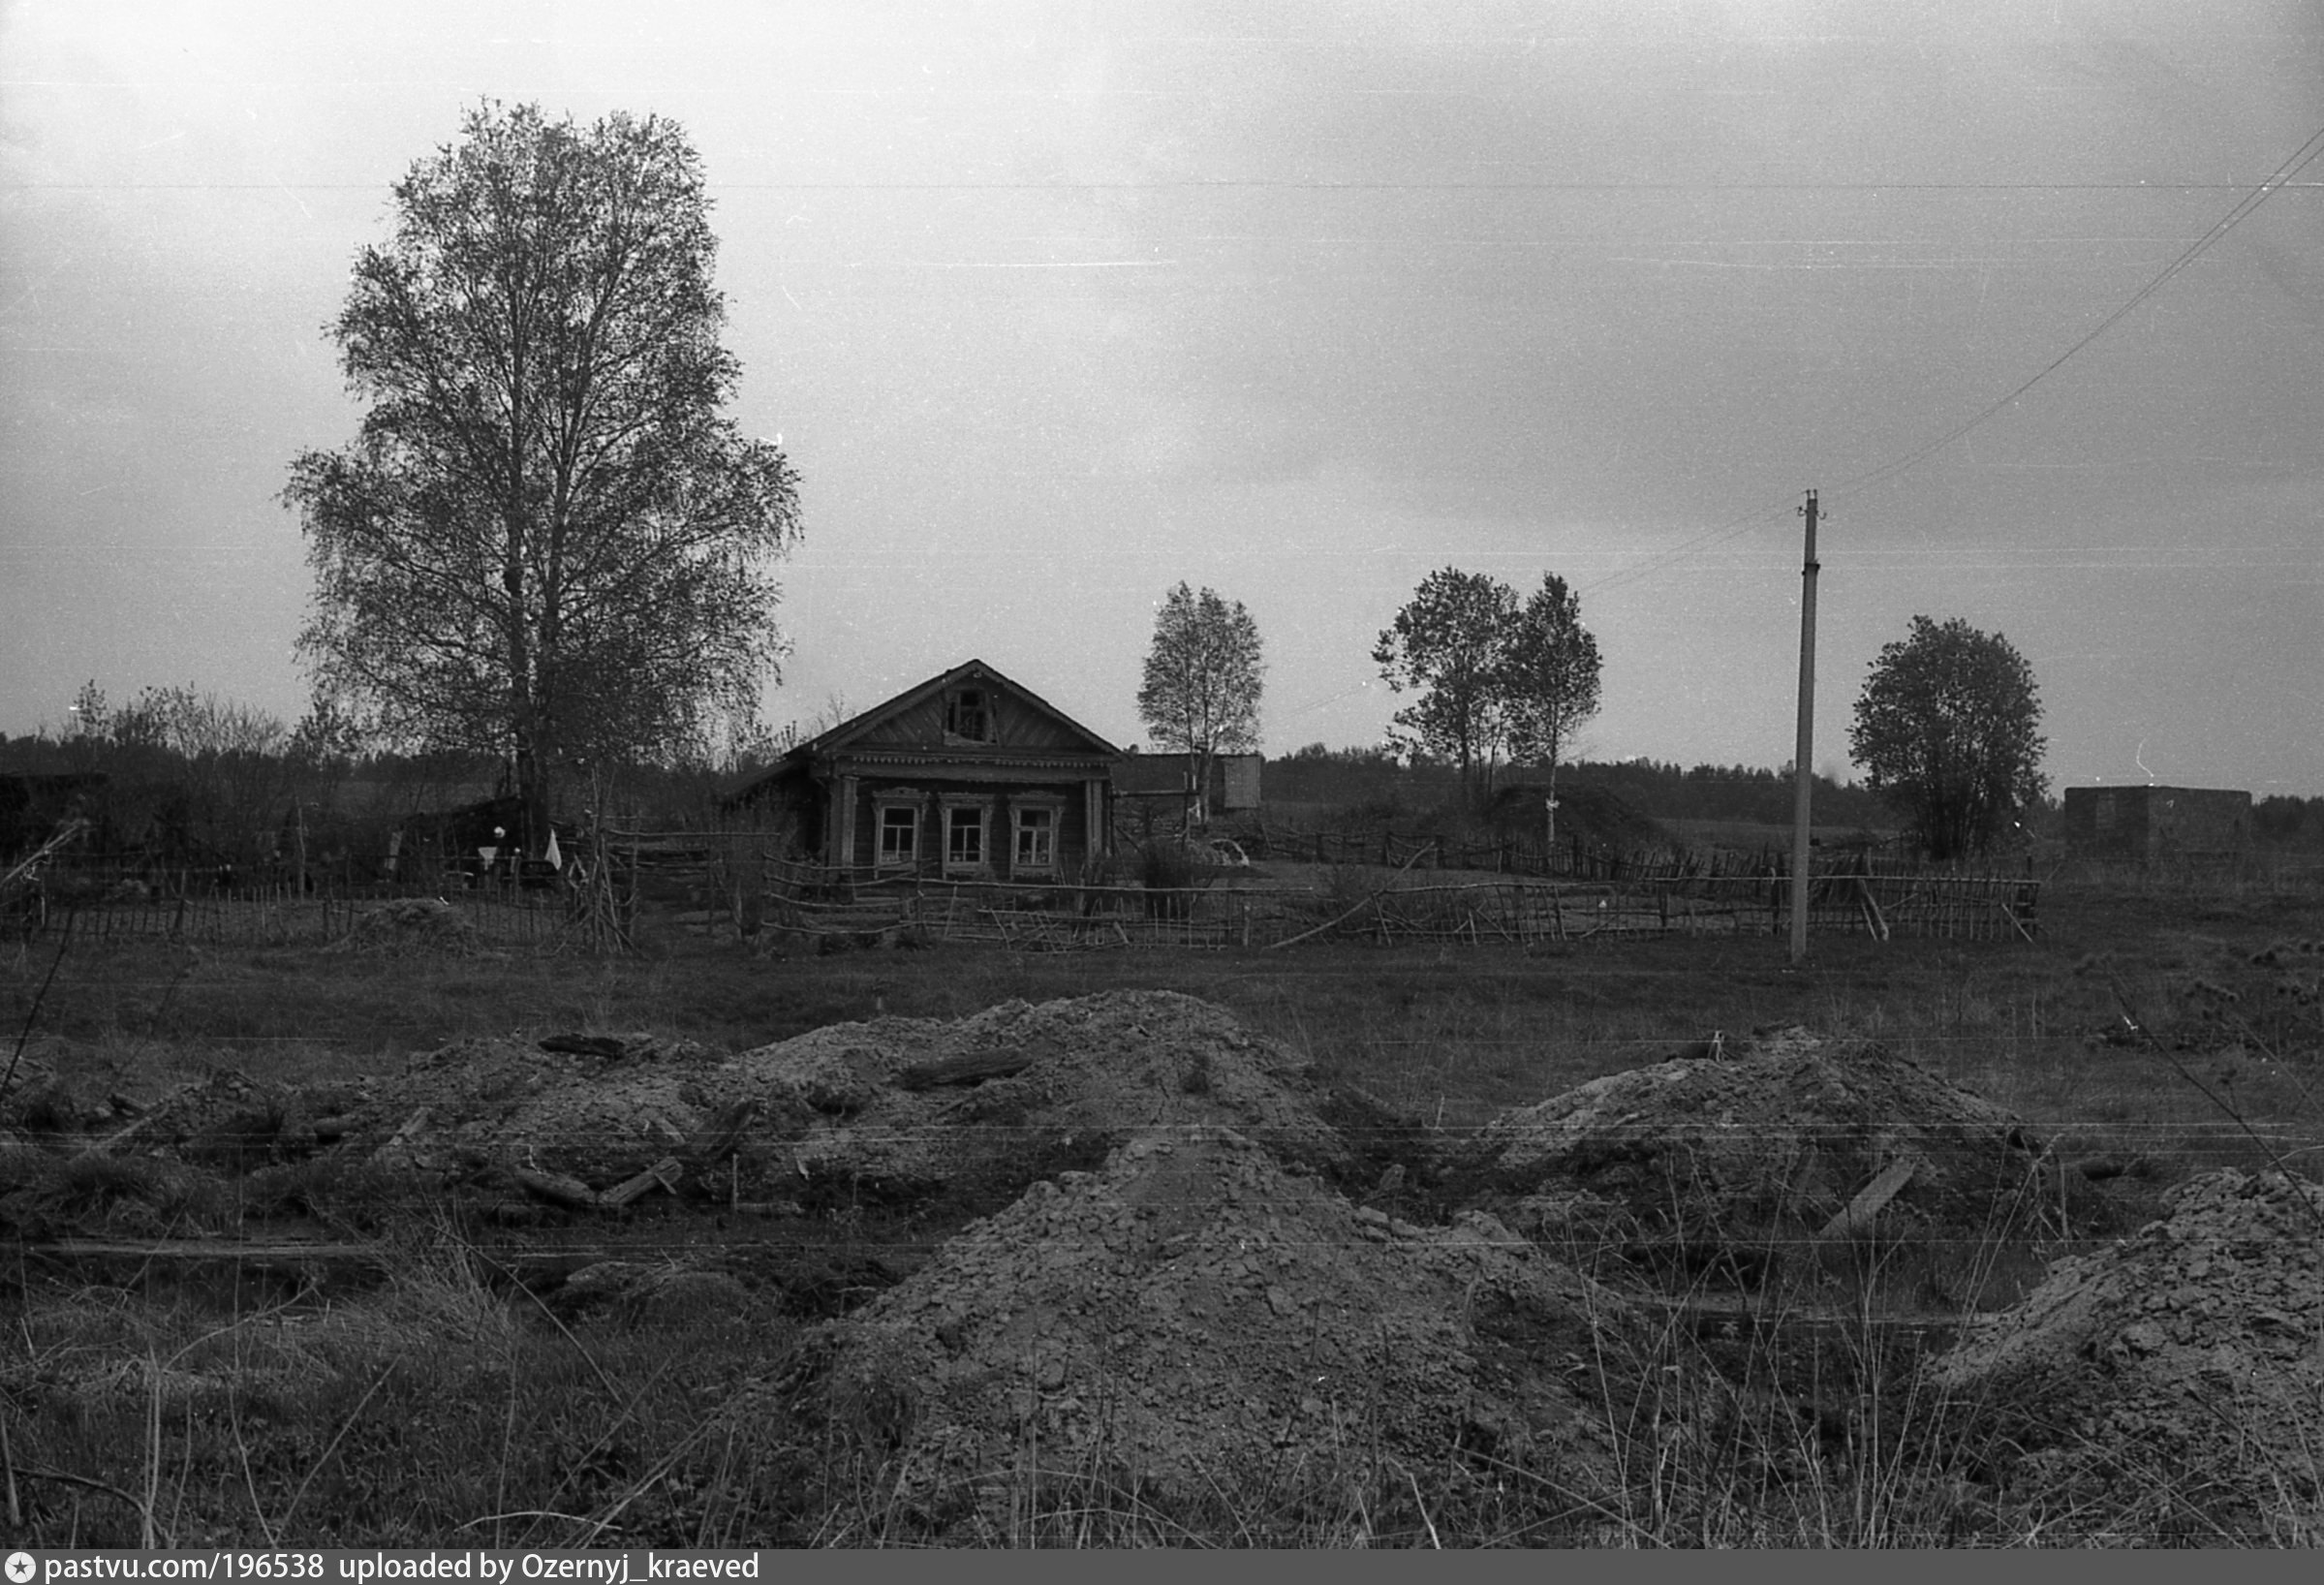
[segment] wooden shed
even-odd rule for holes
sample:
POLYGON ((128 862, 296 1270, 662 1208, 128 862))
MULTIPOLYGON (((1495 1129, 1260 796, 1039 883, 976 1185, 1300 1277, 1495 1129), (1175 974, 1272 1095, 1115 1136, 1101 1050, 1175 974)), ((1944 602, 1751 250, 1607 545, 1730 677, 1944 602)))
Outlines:
POLYGON ((1121 751, 981 660, 971 660, 850 719, 793 749, 765 773, 728 794, 729 807, 773 806, 791 817, 804 852, 835 871, 860 878, 906 876, 1053 882, 1069 879, 1105 853, 1112 771, 1121 751))
MULTIPOLYGON (((1197 757, 1184 753, 1142 753, 1132 748, 1117 765, 1114 784, 1118 797, 1158 800, 1182 808, 1192 802, 1197 757)), ((1211 757, 1202 809, 1206 818, 1256 813, 1259 807, 1261 756, 1255 753, 1223 753, 1211 757)))
POLYGON ((2062 824, 2069 852, 2081 856, 2136 860, 2235 854, 2249 850, 2252 827, 2252 796, 2246 791, 2136 785, 2116 787, 2068 787, 2062 794, 2062 824))

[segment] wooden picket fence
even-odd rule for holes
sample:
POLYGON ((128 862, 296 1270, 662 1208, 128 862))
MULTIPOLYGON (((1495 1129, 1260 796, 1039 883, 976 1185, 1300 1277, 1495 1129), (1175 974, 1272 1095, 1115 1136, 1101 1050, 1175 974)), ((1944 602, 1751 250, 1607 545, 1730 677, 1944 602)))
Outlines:
MULTIPOLYGON (((1314 939, 1516 947, 1680 935, 1788 934, 1791 886, 1782 875, 1722 873, 1682 860, 1630 860, 1620 875, 1601 879, 1447 871, 1424 867, 1426 849, 1404 854, 1400 870, 1348 865, 1323 890, 1222 875, 1205 885, 1162 889, 1131 885, 865 877, 787 860, 762 842, 675 835, 594 846, 592 866, 571 867, 545 891, 496 886, 444 893, 473 940, 515 948, 623 948, 641 911, 699 936, 826 949, 964 942, 1038 950, 1140 948, 1280 948, 1314 939)), ((35 935, 71 921, 77 938, 101 943, 162 939, 221 946, 316 946, 347 940, 390 897, 377 889, 342 894, 274 886, 175 895, 121 894, 26 913, 16 926, 35 935)), ((1897 873, 1865 866, 1812 881, 1811 932, 2030 942, 2039 935, 2039 883, 2030 878, 1897 873)))
MULTIPOLYGON (((1763 877, 1698 876, 1616 884, 1506 878, 1420 885, 1408 870, 1372 888, 1326 891, 1238 882, 1176 888, 1065 884, 1041 886, 966 880, 839 881, 808 868, 784 866, 758 895, 687 915, 689 924, 705 935, 790 938, 816 948, 977 942, 1029 949, 1157 947, 1284 947, 1310 939, 1516 946, 1664 935, 1788 934, 1789 883, 1763 877)), ((2019 878, 1817 876, 1811 888, 1812 932, 2031 942, 2039 934, 2038 883, 2019 878)))
MULTIPOLYGON (((319 946, 347 939, 363 922, 365 915, 398 899, 376 891, 354 894, 304 892, 289 886, 265 886, 173 896, 120 898, 47 903, 19 917, 18 927, 35 938, 70 929, 76 941, 98 945, 162 940, 215 947, 319 946)), ((497 890, 481 890, 454 895, 448 902, 477 940, 496 945, 538 946, 559 941, 570 935, 571 911, 562 898, 497 890)))

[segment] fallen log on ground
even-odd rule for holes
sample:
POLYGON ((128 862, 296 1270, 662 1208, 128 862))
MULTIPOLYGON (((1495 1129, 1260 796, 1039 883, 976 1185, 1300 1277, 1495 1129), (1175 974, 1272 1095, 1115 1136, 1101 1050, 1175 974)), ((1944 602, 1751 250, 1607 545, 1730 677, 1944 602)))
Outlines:
POLYGON ((226 1263, 249 1268, 296 1270, 319 1263, 359 1263, 387 1267, 392 1264, 391 1252, 375 1244, 305 1242, 294 1239, 258 1243, 225 1239, 170 1240, 153 1242, 61 1239, 20 1246, 26 1258, 84 1265, 226 1263))

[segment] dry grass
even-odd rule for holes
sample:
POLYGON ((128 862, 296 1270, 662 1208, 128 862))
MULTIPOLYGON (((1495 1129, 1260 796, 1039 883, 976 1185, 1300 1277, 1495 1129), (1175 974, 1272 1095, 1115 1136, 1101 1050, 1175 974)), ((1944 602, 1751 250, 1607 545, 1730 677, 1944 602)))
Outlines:
MULTIPOLYGON (((561 1316, 514 1290, 449 1208, 407 1201, 381 1216, 404 1252, 384 1283, 75 1282, 17 1263, 0 1313, 0 1423, 24 1540, 42 1545, 298 1541, 387 1545, 464 1537, 482 1544, 909 1543, 942 1537, 1005 1544, 1892 1544, 2171 1539, 2154 1514, 1993 1505, 1963 1482, 1981 1461, 1975 1407, 1930 1398, 1878 1295, 1934 1290, 1973 1307, 2022 1290, 2046 1256, 2074 1248, 2072 1210, 1937 1261, 1925 1250, 1854 1250, 1809 1290, 1765 1294, 1765 1310, 1832 1312, 1834 1290, 1862 1292, 1858 1324, 1701 1336, 1674 1323, 1629 1356, 1601 1362, 1602 1409, 1624 1453, 1620 1490, 1569 1493, 1472 1459, 1410 1469, 1355 1437, 1308 1450, 1271 1486, 1164 1507, 1100 1452, 1063 1469, 1027 1447, 1001 1519, 898 1512, 874 1459, 844 1459, 761 1384, 805 1313, 770 1287, 750 1316, 561 1316)), ((1547 951, 1396 949, 1319 944, 1286 953, 921 951, 778 961, 697 946, 608 963, 563 955, 418 962, 292 948, 188 954, 164 947, 70 952, 41 1010, 30 1054, 135 1091, 234 1068, 274 1082, 357 1076, 461 1035, 649 1029, 739 1048, 875 1013, 956 1017, 1014 996, 1036 1001, 1115 987, 1175 989, 1215 1001, 1312 1058, 1324 1085, 1365 1091, 1396 1115, 1373 1145, 1378 1160, 1720 1030, 1793 1021, 1867 1037, 2025 1115, 2067 1156, 2121 1156, 2132 1206, 2195 1169, 2324 1160, 2314 955, 2282 948, 2324 939, 2324 895, 2271 879, 2049 889, 2038 947, 1825 940, 1801 970, 1767 938, 1634 942, 1547 951)), ((368 1193, 360 1174, 284 1170, 256 1180, 239 1215, 301 1210, 358 1220, 368 1193)), ((171 1189, 116 1161, 28 1186, 74 1204, 167 1202, 171 1189)), ((855 1273, 926 1230, 855 1221, 812 1232, 831 1273, 855 1273)), ((32 950, 0 954, 0 1031, 23 1024, 49 963, 32 950)), ((2313 1544, 2317 1526, 2286 1492, 2268 1539, 2313 1544)), ((699 1230, 646 1222, 625 1233, 641 1252, 699 1230)))

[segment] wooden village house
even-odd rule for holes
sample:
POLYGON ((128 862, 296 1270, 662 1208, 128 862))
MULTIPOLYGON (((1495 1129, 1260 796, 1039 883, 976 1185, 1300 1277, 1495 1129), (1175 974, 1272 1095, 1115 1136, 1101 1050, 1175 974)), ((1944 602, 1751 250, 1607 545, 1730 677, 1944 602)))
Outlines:
POLYGON ((835 871, 866 879, 895 876, 1042 882, 1069 880, 1106 852, 1112 772, 1121 751, 984 662, 973 659, 799 744, 766 772, 728 794, 728 806, 783 813, 793 823, 802 852, 835 871))

